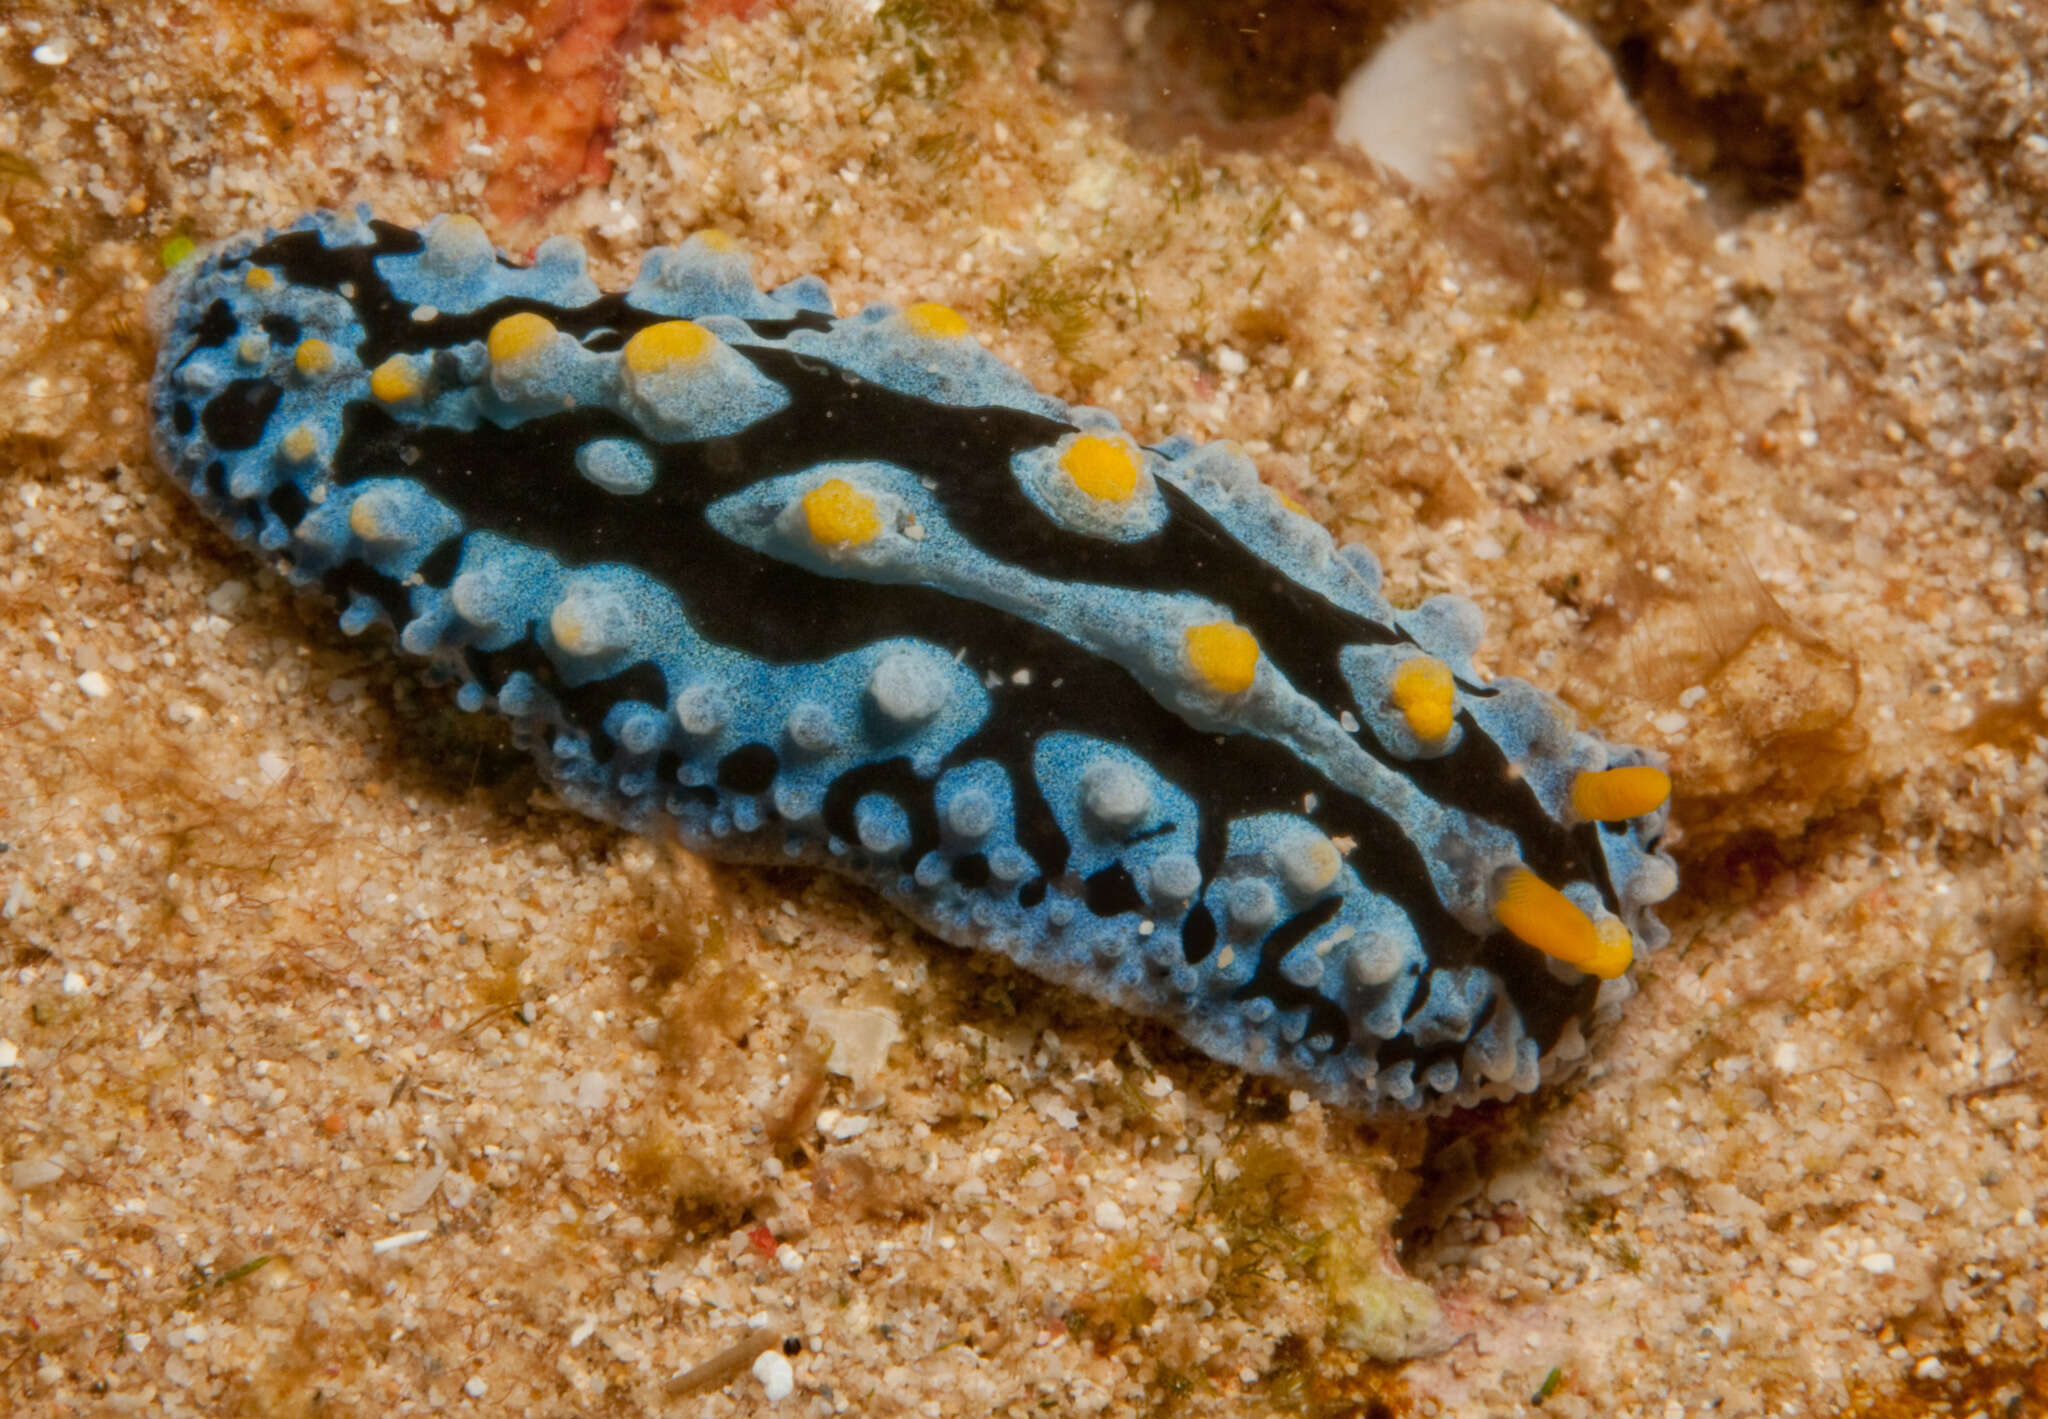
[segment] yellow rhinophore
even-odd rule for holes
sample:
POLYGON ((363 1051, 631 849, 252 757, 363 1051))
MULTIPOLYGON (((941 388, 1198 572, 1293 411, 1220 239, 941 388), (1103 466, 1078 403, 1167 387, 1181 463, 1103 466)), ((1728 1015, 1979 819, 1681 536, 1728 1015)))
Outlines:
POLYGON ((1613 979, 1626 971, 1632 960, 1632 943, 1626 928, 1617 918, 1606 918, 1598 925, 1569 899, 1526 868, 1516 868, 1498 888, 1494 912, 1497 921, 1525 944, 1602 979, 1613 979))
POLYGON ((1212 622, 1188 627, 1185 632, 1185 655, 1190 666, 1212 690, 1225 695, 1242 693, 1253 685, 1259 657, 1257 640, 1242 627, 1230 622, 1212 622))
POLYGON ((1438 744, 1448 736, 1453 726, 1455 705, 1455 685, 1449 666, 1434 657, 1418 656, 1405 661, 1394 674, 1391 689, 1392 702, 1402 715, 1410 731, 1424 744, 1438 744))
POLYGON ((1138 479, 1138 467, 1126 444, 1122 440, 1087 434, 1075 439, 1060 458, 1060 466, 1079 490, 1096 501, 1125 502, 1134 494, 1138 479))
POLYGON ((881 516, 873 499, 843 479, 831 478, 806 493, 801 501, 810 535, 818 544, 835 547, 857 546, 873 540, 882 530, 881 516))
POLYGON ((1654 812, 1668 802, 1672 782, 1665 771, 1646 765, 1639 765, 1577 774, 1572 785, 1572 808, 1578 818, 1585 821, 1614 822, 1635 818, 1654 812))

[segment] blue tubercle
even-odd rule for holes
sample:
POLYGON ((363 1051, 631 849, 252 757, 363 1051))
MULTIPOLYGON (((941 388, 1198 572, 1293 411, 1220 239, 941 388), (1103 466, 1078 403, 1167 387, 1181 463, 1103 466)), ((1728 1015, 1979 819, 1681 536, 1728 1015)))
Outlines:
POLYGON ((1175 438, 1146 448, 1103 411, 1060 404, 989 354, 944 306, 875 307, 841 320, 815 277, 760 291, 740 250, 714 232, 650 253, 626 293, 601 293, 576 242, 555 237, 515 264, 469 218, 440 217, 416 233, 346 212, 222 244, 174 273, 158 301, 163 348, 152 394, 161 461, 230 532, 334 595, 351 634, 380 623, 455 683, 460 706, 502 712, 568 803, 727 857, 817 862, 866 882, 946 940, 998 950, 1041 975, 1167 1022, 1208 1053, 1350 1106, 1413 1108, 1524 1092, 1581 1050, 1581 1032, 1625 996, 1628 965, 1666 939, 1651 909, 1677 886, 1661 840, 1669 783, 1648 755, 1585 734, 1540 690, 1476 673, 1477 609, 1453 596, 1398 611, 1383 596, 1378 565, 1272 495, 1240 450, 1175 438))

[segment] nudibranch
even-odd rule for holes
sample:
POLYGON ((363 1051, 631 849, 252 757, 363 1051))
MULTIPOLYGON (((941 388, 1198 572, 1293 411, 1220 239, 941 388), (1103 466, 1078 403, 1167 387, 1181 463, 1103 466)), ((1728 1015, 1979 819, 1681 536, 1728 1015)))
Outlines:
POLYGON ((1529 683, 1477 673, 1478 611, 1456 596, 1397 610, 1382 593, 1379 564, 1270 492, 1233 445, 1138 441, 1109 414, 1041 395, 943 305, 875 306, 841 319, 815 276, 761 291, 733 240, 711 231, 648 253, 624 294, 601 292, 576 241, 557 236, 515 262, 469 217, 439 217, 417 232, 352 213, 323 213, 195 255, 161 289, 153 412, 161 462, 227 531, 338 601, 348 633, 389 623, 403 649, 456 682, 460 707, 502 713, 566 802, 720 857, 816 863, 858 878, 946 941, 998 951, 1036 974, 1170 1024, 1203 1052, 1349 1107, 1410 1109, 1524 1092, 1584 1050, 1583 1029, 1627 995, 1630 963, 1667 938, 1651 909, 1677 886, 1662 839, 1670 781, 1648 752, 1606 744, 1529 683))

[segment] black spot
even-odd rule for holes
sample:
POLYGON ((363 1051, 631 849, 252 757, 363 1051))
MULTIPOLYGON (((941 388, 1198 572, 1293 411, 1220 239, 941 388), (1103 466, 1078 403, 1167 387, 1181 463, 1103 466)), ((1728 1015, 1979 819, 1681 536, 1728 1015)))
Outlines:
POLYGON ((1130 872, 1119 862, 1102 869, 1086 879, 1084 902, 1090 912, 1099 917, 1108 918, 1128 912, 1142 912, 1144 904, 1130 872))
POLYGON ((304 516, 309 504, 305 494, 294 484, 288 482, 280 485, 271 493, 267 501, 270 508, 287 528, 295 528, 304 516))
POLYGON ((248 378, 234 381, 206 404, 201 423, 208 438, 218 449, 229 451, 249 449, 260 440, 270 415, 281 397, 280 387, 264 379, 248 378))
POLYGON ((1311 988, 1296 985, 1281 973, 1281 963, 1292 949, 1338 913, 1343 899, 1331 895, 1284 922, 1262 942, 1252 978, 1234 993, 1233 998, 1241 1001, 1263 996, 1273 1001, 1280 1010, 1306 1009, 1309 1013, 1308 1035, 1329 1037, 1333 1049, 1341 1050, 1349 1042, 1350 1030, 1341 1008, 1311 988))
POLYGON ((899 758, 857 766, 836 778, 828 788, 821 812, 828 831, 843 840, 855 841, 858 837, 855 809, 859 800, 870 793, 886 796, 906 813, 910 839, 895 859, 908 871, 939 843, 940 835, 929 783, 917 775, 908 759, 899 758))
POLYGON ((203 474, 204 485, 214 496, 225 499, 227 495, 225 474, 226 466, 221 460, 214 460, 207 465, 203 474))
POLYGON ((279 345, 297 345, 301 335, 301 327, 298 321, 289 315, 273 313, 262 317, 259 324, 279 345))
POLYGON ((1017 899, 1020 906, 1027 910, 1033 909, 1043 901, 1047 893, 1047 880, 1042 876, 1028 881, 1018 890, 1017 899))
POLYGON ((952 864, 951 875, 956 882, 970 889, 979 889, 986 886, 991 878, 991 872, 985 856, 979 853, 972 853, 961 857, 952 864))
POLYGON ((171 418, 175 432, 181 436, 189 436, 196 427, 196 417, 189 403, 180 400, 172 407, 171 418))
POLYGON ((460 561, 463 543, 459 536, 440 543, 423 559, 418 568, 418 574, 424 583, 439 588, 446 588, 454 578, 460 561))
POLYGON ((224 299, 216 299, 209 307, 194 331, 194 349, 220 346, 237 333, 240 328, 231 308, 224 299))
POLYGON ((765 339, 782 339, 797 330, 829 331, 833 325, 832 318, 816 312, 804 311, 795 316, 784 319, 762 319, 750 320, 746 323, 754 333, 765 339))
POLYGON ((408 592, 402 583, 377 571, 365 562, 351 561, 342 563, 323 575, 322 585, 339 605, 347 606, 358 592, 377 601, 394 625, 403 625, 410 616, 410 600, 408 592))
POLYGON ((1205 905, 1197 905, 1189 915, 1182 927, 1182 942, 1184 957, 1189 964, 1198 964, 1208 956, 1214 948, 1217 936, 1217 928, 1213 917, 1205 905))
POLYGON ((780 763, 773 749, 766 745, 756 743, 743 746, 722 757, 717 767, 716 780, 719 787, 738 793, 757 794, 764 792, 772 785, 780 763))

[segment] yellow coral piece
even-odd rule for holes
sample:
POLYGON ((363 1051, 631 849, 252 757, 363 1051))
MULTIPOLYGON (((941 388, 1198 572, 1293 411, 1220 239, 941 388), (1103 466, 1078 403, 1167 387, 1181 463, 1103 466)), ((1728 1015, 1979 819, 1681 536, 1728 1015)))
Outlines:
POLYGON ((530 312, 521 312, 503 318, 494 323, 487 337, 487 352, 493 366, 502 366, 528 358, 544 350, 556 334, 556 327, 543 316, 530 312))
POLYGON ((251 266, 245 271, 244 284, 249 290, 266 291, 274 288, 276 283, 273 273, 266 268, 259 266, 251 266))
POLYGON ((1185 653, 1189 665, 1212 690, 1225 695, 1239 694, 1250 688, 1254 680, 1259 658, 1259 648, 1256 639, 1242 627, 1230 622, 1214 622, 1188 627, 1185 632, 1185 653))
POLYGON ((970 326, 963 317, 946 305, 930 302, 920 302, 907 307, 902 314, 906 325, 917 335, 938 339, 954 339, 966 335, 970 326))
POLYGON ((1494 909, 1497 922, 1521 941, 1543 953, 1603 979, 1612 978, 1626 970, 1633 956, 1626 929, 1618 920, 1610 919, 1621 934, 1618 942, 1561 893, 1526 868, 1516 868, 1499 887, 1494 909))
POLYGON ((1060 457, 1060 465, 1078 489, 1091 498, 1106 502, 1125 502, 1132 496, 1137 487, 1138 471, 1136 462, 1124 441, 1090 434, 1077 438, 1060 457))
POLYGON ((372 395, 383 403, 397 403, 416 398, 423 392, 423 381, 413 361, 405 355, 393 355, 385 360, 372 373, 370 383, 372 395))
POLYGON ((622 353, 627 369, 637 375, 652 375, 695 363, 705 358, 716 343, 715 337, 701 325, 689 320, 672 320, 645 327, 628 340, 622 353))
POLYGON ((1663 807, 1670 797, 1671 779, 1663 770, 1643 765, 1577 774, 1572 787, 1572 805, 1575 815, 1582 821, 1615 822, 1643 816, 1663 807))
POLYGON ((872 540, 882 531, 881 517, 873 499, 846 481, 832 477, 803 495, 802 506, 811 538, 823 545, 839 547, 862 545, 872 540))
POLYGON ((1272 490, 1275 496, 1284 508, 1297 515, 1305 517, 1311 516, 1307 508, 1296 499, 1286 492, 1277 488, 1272 490))
POLYGON ((335 354, 332 346, 326 341, 316 338, 309 338, 300 342, 294 353, 294 364, 300 375, 307 377, 315 377, 331 370, 335 363, 335 354))
POLYGON ((301 423, 288 431, 280 441, 279 448, 284 457, 291 462, 302 463, 310 461, 318 451, 317 439, 311 427, 301 423))
POLYGON ((1434 657, 1420 656, 1405 661, 1394 675, 1391 690, 1392 702, 1402 715, 1411 733, 1426 744, 1440 743, 1448 736, 1453 726, 1455 709, 1455 687, 1450 667, 1434 657))

